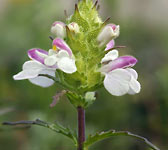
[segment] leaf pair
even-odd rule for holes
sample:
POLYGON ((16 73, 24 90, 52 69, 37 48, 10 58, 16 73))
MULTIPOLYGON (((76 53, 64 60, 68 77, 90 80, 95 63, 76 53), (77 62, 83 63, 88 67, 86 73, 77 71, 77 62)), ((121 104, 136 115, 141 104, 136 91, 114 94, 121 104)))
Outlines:
MULTIPOLYGON (((133 134, 127 131, 121 131, 109 130, 111 131, 97 133, 94 135, 89 135, 87 139, 84 143, 84 150, 88 150, 88 148, 92 145, 97 142, 105 139, 108 138, 115 136, 126 136, 135 138, 143 142, 148 145, 151 149, 156 150, 161 150, 158 148, 150 142, 145 138, 135 134, 133 134)), ((66 128, 61 125, 57 123, 52 124, 38 119, 34 120, 36 121, 27 121, 9 122, 5 122, 1 124, 4 125, 9 125, 13 126, 20 125, 37 125, 48 128, 49 129, 57 133, 59 133, 71 139, 76 147, 78 146, 78 142, 76 133, 71 130, 68 128, 66 128)))

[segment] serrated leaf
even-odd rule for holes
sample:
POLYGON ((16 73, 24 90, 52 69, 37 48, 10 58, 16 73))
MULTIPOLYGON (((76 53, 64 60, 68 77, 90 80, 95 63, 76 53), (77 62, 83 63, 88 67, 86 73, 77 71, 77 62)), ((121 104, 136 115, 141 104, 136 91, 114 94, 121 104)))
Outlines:
POLYGON ((145 138, 135 134, 133 134, 127 131, 117 131, 117 132, 114 130, 109 131, 105 132, 97 133, 94 135, 90 135, 86 141, 85 140, 84 146, 86 149, 93 144, 97 142, 105 139, 108 138, 115 136, 128 136, 133 137, 142 141, 146 144, 151 148, 154 150, 161 150, 158 148, 150 142, 145 138))

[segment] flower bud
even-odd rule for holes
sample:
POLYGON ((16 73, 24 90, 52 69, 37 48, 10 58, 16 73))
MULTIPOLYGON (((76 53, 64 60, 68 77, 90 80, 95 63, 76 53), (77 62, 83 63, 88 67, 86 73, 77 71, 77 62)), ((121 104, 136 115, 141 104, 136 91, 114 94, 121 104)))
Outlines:
POLYGON ((53 33, 55 35, 57 35, 55 36, 63 39, 66 37, 66 33, 65 24, 62 22, 57 21, 53 23, 51 29, 51 33, 53 33))
POLYGON ((106 44, 112 40, 113 39, 117 38, 119 36, 120 30, 120 26, 118 25, 113 24, 109 24, 105 26, 99 34, 97 38, 97 40, 99 43, 99 45, 100 47, 106 44))
POLYGON ((78 24, 74 22, 73 22, 69 24, 68 27, 70 30, 71 31, 75 33, 79 33, 80 32, 78 24))

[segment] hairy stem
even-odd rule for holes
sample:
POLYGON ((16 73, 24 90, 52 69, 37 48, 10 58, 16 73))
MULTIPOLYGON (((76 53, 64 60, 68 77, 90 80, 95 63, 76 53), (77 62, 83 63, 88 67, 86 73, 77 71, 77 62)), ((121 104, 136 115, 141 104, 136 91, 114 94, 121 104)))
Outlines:
POLYGON ((80 107, 77 108, 78 112, 78 149, 76 150, 83 150, 84 149, 83 145, 84 147, 85 137, 85 112, 84 108, 80 107))

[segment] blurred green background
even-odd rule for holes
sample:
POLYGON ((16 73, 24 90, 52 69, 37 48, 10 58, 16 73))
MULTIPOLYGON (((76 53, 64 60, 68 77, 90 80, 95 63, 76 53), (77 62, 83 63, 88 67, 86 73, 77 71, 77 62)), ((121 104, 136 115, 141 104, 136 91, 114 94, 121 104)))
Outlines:
MULTIPOLYGON (((168 149, 168 18, 168 0, 163 0, 100 0, 101 5, 100 14, 104 20, 110 16, 112 22, 121 25, 121 32, 120 36, 116 41, 116 45, 126 45, 128 48, 119 50, 121 54, 130 54, 138 58, 139 62, 135 67, 139 75, 139 80, 142 85, 142 89, 141 93, 133 96, 114 97, 101 88, 98 92, 98 100, 86 111, 87 134, 110 129, 123 130, 127 130, 146 137, 152 142, 162 149, 168 149)), ((52 96, 59 90, 56 85, 49 88, 44 89, 36 86, 27 81, 14 81, 12 76, 20 71, 23 63, 28 59, 27 54, 27 50, 34 47, 38 47, 48 50, 51 46, 51 41, 48 37, 50 34, 50 27, 53 22, 57 20, 64 21, 64 9, 66 9, 69 16, 73 11, 76 0, 0 0, 0 122, 5 121, 32 120, 38 118, 52 122, 57 121, 68 127, 75 129, 77 124, 76 110, 72 106, 65 97, 58 103, 55 108, 49 108, 49 105, 52 101, 52 96)), ((30 130, 12 130, 8 128, 0 132, 0 150, 72 150, 74 148, 70 140, 45 128, 33 126, 30 130)), ((148 150, 147 146, 135 139, 123 137, 114 137, 93 145, 91 149, 96 150, 116 150, 148 150)))

